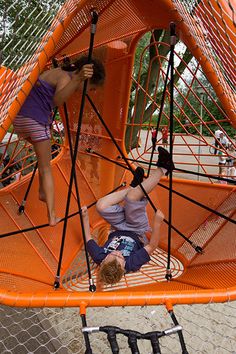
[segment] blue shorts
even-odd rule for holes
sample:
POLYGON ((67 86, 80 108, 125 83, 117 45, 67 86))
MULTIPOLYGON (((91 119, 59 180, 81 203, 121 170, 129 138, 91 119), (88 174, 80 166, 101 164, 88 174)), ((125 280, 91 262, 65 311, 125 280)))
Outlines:
POLYGON ((146 232, 150 231, 150 227, 148 218, 146 210, 147 201, 146 197, 139 201, 135 201, 129 200, 126 196, 124 206, 116 204, 98 212, 114 229, 119 230, 123 230, 132 231, 141 236, 146 232))

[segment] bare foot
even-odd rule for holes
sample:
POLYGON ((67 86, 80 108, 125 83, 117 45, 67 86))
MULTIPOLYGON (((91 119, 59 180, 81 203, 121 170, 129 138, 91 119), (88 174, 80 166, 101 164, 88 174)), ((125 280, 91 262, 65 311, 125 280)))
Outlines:
POLYGON ((52 227, 59 223, 61 220, 61 218, 54 216, 50 217, 49 218, 49 226, 53 226, 52 227))

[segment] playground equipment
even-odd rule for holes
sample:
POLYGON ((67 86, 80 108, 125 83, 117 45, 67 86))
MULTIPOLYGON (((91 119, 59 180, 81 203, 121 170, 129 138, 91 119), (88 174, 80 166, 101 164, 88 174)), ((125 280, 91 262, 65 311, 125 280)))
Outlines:
MULTIPOLYGON (((172 305, 229 301, 236 299, 235 268, 236 257, 234 252, 236 195, 233 178, 227 186, 218 184, 218 163, 214 154, 209 154, 209 146, 213 147, 214 131, 218 128, 224 131, 233 147, 235 142, 222 127, 226 124, 236 127, 235 100, 235 1, 205 0, 198 2, 164 0, 147 2, 126 0, 82 1, 68 1, 63 5, 54 18, 45 21, 45 27, 39 22, 40 32, 33 20, 33 34, 26 39, 21 35, 20 28, 17 43, 10 40, 3 49, 2 65, 0 69, 1 104, 0 125, 0 142, 7 134, 16 115, 40 73, 56 59, 59 64, 66 58, 72 61, 86 51, 94 38, 93 54, 106 64, 106 83, 92 96, 75 94, 59 112, 66 134, 55 128, 53 170, 56 183, 56 203, 59 214, 64 215, 63 221, 53 229, 46 226, 44 206, 36 202, 38 178, 36 174, 26 199, 25 195, 36 160, 30 145, 20 140, 12 142, 11 138, 1 146, 0 164, 8 153, 10 158, 4 171, 11 166, 18 166, 6 179, 17 175, 17 179, 0 190, 1 213, 0 284, 1 304, 22 307, 43 307, 80 306, 84 328, 86 308, 96 306, 121 306, 165 304, 176 326, 172 305), (166 216, 166 222, 162 229, 160 247, 153 256, 151 262, 136 273, 125 276, 119 284, 96 291, 96 269, 84 252, 83 236, 79 214, 80 205, 89 205, 94 235, 101 243, 107 236, 107 227, 100 219, 94 208, 97 199, 131 179, 131 171, 136 164, 144 166, 149 174, 157 156, 151 145, 151 129, 156 111, 159 117, 155 125, 157 130, 166 123, 170 129, 170 147, 176 167, 173 179, 164 178, 153 194, 148 212, 152 214, 152 205, 160 206, 166 216), (194 57, 189 63, 175 48, 176 37, 190 50, 194 57), (136 46, 147 32, 151 33, 149 42, 141 53, 135 55, 136 46), (142 75, 144 56, 153 52, 145 80, 142 75), (188 180, 178 178, 184 164, 184 174, 201 176, 202 181, 188 180), (211 90, 205 87, 198 76, 200 70, 204 73, 211 86, 211 90), (217 114, 222 115, 219 121, 206 105, 209 100, 215 104, 217 114), (79 198, 73 182, 75 172, 79 187, 79 198), (133 68, 135 58, 139 65, 139 71, 134 75, 133 68), (166 29, 165 36, 157 38, 157 30, 166 29), (190 99, 197 101, 201 110, 197 111, 190 99), (14 59, 10 48, 16 52, 16 48, 22 48, 14 59), (24 201, 24 213, 18 214, 23 199, 24 201), (94 39, 96 24, 94 13, 98 15, 97 31, 94 39), (130 112, 130 92, 132 92, 133 106, 130 112), (213 92, 217 95, 222 107, 216 103, 213 92), (196 89, 200 85, 203 93, 198 95, 196 89), (180 102, 173 93, 174 89, 179 94, 180 102), (181 133, 174 133, 178 125, 181 129, 181 133), (165 109, 170 105, 170 115, 165 109), (202 129, 210 136, 208 140, 202 129), (192 119, 193 113, 198 121, 192 119), (183 94, 181 87, 186 89, 183 94)), ((187 352, 182 338, 179 332, 183 352, 187 352)), ((86 344, 89 348, 88 334, 84 329, 86 344)), ((226 152, 224 145, 219 147, 219 151, 226 152)), ((136 333, 135 341, 144 335, 136 333)), ((118 329, 111 328, 110 334, 118 329)))

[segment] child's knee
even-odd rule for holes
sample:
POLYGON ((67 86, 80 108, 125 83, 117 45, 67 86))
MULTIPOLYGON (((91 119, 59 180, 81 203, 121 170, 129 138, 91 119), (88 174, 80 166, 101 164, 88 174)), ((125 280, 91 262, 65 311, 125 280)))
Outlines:
POLYGON ((129 199, 131 201, 137 201, 141 200, 143 196, 142 193, 140 186, 136 186, 136 187, 131 189, 127 194, 127 199, 129 199))
POLYGON ((99 212, 103 211, 106 207, 104 203, 103 199, 99 199, 96 204, 96 210, 99 212))

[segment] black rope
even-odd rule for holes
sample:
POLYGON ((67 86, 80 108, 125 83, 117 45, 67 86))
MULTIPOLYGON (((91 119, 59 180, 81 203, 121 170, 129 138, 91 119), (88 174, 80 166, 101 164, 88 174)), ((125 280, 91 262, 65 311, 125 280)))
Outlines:
MULTIPOLYGON (((88 100, 94 111, 103 125, 105 129, 110 137, 112 141, 118 150, 120 154, 124 160, 128 167, 128 168, 133 175, 135 175, 130 163, 129 162, 127 158, 124 154, 120 147, 116 141, 114 137, 106 124, 104 120, 100 114, 92 100, 88 94, 86 94, 86 96, 88 100)), ((146 196, 147 194, 146 192, 140 183, 141 190, 142 189, 145 194, 146 196)))
POLYGON ((115 164, 118 166, 119 166, 129 171, 130 170, 129 167, 128 167, 122 163, 119 163, 119 162, 109 158, 95 151, 91 148, 87 148, 86 150, 87 152, 95 155, 104 159, 105 160, 115 164))
POLYGON ((221 181, 225 181, 234 185, 236 185, 236 180, 233 180, 228 178, 216 176, 213 176, 209 174, 205 174, 183 169, 177 168, 174 169, 177 171, 182 172, 190 174, 204 177, 214 179, 221 181))
MULTIPOLYGON (((96 107, 91 99, 88 94, 86 95, 90 103, 98 117, 104 126, 107 132, 111 138, 113 142, 117 148, 123 159, 124 159, 127 164, 128 168, 132 173, 134 176, 134 172, 131 167, 128 161, 128 160, 123 153, 121 149, 114 138, 96 107)), ((201 253, 202 253, 202 249, 201 247, 196 245, 184 235, 176 228, 172 225, 170 226, 187 242, 194 248, 196 252, 201 253)), ((143 187, 142 184, 139 184, 142 190, 149 202, 154 211, 156 212, 157 210, 151 199, 143 187)), ((168 222, 165 218, 164 222, 170 225, 169 220, 168 222)), ((92 152, 94 150, 90 149, 87 149, 88 152, 92 152)), ((109 159, 109 161, 116 163, 116 162, 109 159)), ((107 160, 108 158, 103 157, 107 160)), ((121 165, 118 163, 117 163, 117 164, 121 165)))
MULTIPOLYGON (((210 212, 217 215, 218 216, 234 224, 236 224, 236 220, 232 219, 214 209, 211 208, 183 194, 173 189, 172 189, 174 194, 176 194, 189 201, 210 212)), ((159 184, 160 186, 164 188, 169 190, 170 189, 166 186, 160 183, 159 184)))
MULTIPOLYGON (((124 154, 120 147, 117 143, 111 132, 100 114, 97 109, 95 105, 92 100, 88 94, 86 94, 86 98, 87 97, 89 102, 97 115, 101 122, 105 128, 111 139, 118 150, 122 157, 125 161, 131 173, 135 176, 135 174, 128 160, 124 154)), ((139 185, 147 199, 156 213, 157 210, 155 206, 144 188, 141 183, 139 185)))
MULTIPOLYGON (((78 125, 76 135, 71 171, 67 199, 65 214, 65 218, 63 228, 62 238, 59 259, 57 273, 55 278, 54 287, 55 289, 59 288, 60 284, 60 273, 61 267, 64 248, 66 234, 67 224, 67 218, 69 214, 69 210, 72 190, 73 181, 74 177, 75 170, 76 160, 79 144, 79 138, 81 129, 83 113, 84 109, 86 93, 88 80, 84 81, 82 96, 78 121, 78 125)), ((90 63, 92 58, 92 54, 95 34, 96 30, 96 24, 98 20, 98 14, 93 10, 91 14, 92 18, 91 27, 90 39, 88 59, 88 63, 90 63)), ((92 279, 89 279, 90 282, 89 291, 93 292, 97 289, 92 279)), ((83 235, 85 235, 83 220, 81 214, 81 224, 83 235)), ((77 203, 80 203, 79 199, 77 203)))
POLYGON ((169 58, 167 70, 162 95, 160 107, 156 128, 155 127, 156 135, 155 139, 153 142, 151 154, 147 175, 149 176, 151 168, 151 166, 155 150, 156 146, 157 136, 160 124, 162 112, 163 112, 164 105, 166 92, 167 87, 168 77, 171 65, 171 61, 170 58, 169 58))
MULTIPOLYGON (((50 226, 49 225, 49 223, 45 223, 47 224, 36 225, 38 226, 30 227, 25 229, 21 229, 16 231, 12 231, 7 233, 1 234, 0 237, 1 238, 12 236, 19 234, 24 233, 35 230, 50 226)), ((123 183, 114 189, 110 192, 107 194, 110 194, 116 191, 120 188, 125 186, 125 182, 123 183)), ((73 213, 69 215, 68 216, 67 218, 69 219, 81 213, 81 210, 78 211, 73 213)), ((93 206, 98 202, 96 201, 87 206, 88 209, 93 206)), ((59 223, 64 221, 65 219, 65 217, 60 219, 59 223)))
MULTIPOLYGON (((170 118, 170 151, 171 159, 173 159, 173 119, 174 97, 174 51, 176 40, 175 24, 173 23, 174 22, 170 23, 170 56, 169 60, 170 66, 170 118)), ((173 178, 173 172, 171 168, 169 176, 169 203, 168 218, 169 222, 168 231, 168 240, 167 261, 166 274, 165 278, 170 281, 172 277, 170 263, 171 265, 171 237, 172 227, 171 229, 172 221, 172 200, 173 178)))
MULTIPOLYGON (((190 240, 180 231, 175 227, 172 224, 171 226, 176 233, 178 234, 187 242, 194 248, 197 253, 203 253, 203 252, 202 248, 194 243, 190 240)), ((93 149, 89 148, 88 147, 87 152, 92 153, 98 156, 103 158, 108 161, 113 163, 128 170, 130 170, 129 167, 127 167, 124 165, 118 162, 108 158, 94 151, 93 149)), ((141 189, 145 191, 145 194, 149 201, 154 211, 156 212, 157 210, 155 206, 150 198, 146 192, 144 188, 141 189)), ((169 220, 168 222, 165 218, 163 221, 168 225, 170 225, 169 220)), ((169 189, 168 187, 164 186, 165 188, 169 189)), ((158 184, 160 184, 159 182, 158 184)), ((141 184, 140 186, 142 186, 141 184)))
MULTIPOLYGON (((230 218, 219 212, 214 209, 212 209, 209 207, 179 192, 172 188, 172 192, 177 195, 182 197, 182 198, 187 200, 211 212, 225 219, 226 220, 235 224, 236 222, 234 219, 230 218)), ((99 153, 95 152, 93 149, 89 148, 86 151, 93 154, 98 156, 125 169, 129 170, 130 169, 123 164, 104 156, 99 153)), ((187 237, 185 236, 178 230, 172 225, 171 227, 181 236, 187 241, 188 240, 189 241, 187 237)), ((193 243, 191 244, 196 251, 197 249, 197 252, 202 253, 202 251, 201 247, 197 246, 193 243)), ((158 185, 165 189, 170 190, 170 187, 164 185, 159 182, 158 185)), ((169 225, 170 224, 165 218, 164 221, 165 222, 169 225)))
POLYGON ((29 193, 35 176, 38 166, 38 162, 36 162, 36 163, 33 170, 28 186, 22 201, 20 207, 19 205, 18 211, 20 214, 24 213, 25 207, 25 206, 27 199, 29 193))
MULTIPOLYGON (((234 185, 236 185, 236 180, 232 180, 228 178, 223 177, 223 178, 218 176, 214 176, 210 174, 206 174, 198 172, 196 172, 189 170, 182 169, 175 167, 174 170, 176 171, 183 172, 187 174, 191 174, 193 175, 200 176, 217 180, 224 181, 228 182, 234 185)), ((150 165, 150 162, 140 160, 136 159, 128 158, 127 159, 132 162, 136 162, 140 164, 150 165)), ((151 167, 152 166, 156 166, 156 163, 151 163, 151 167)), ((123 159, 121 158, 123 157, 119 156, 120 159, 123 159)))
MULTIPOLYGON (((87 248, 87 244, 85 235, 83 221, 82 215, 83 214, 79 213, 81 224, 82 230, 82 234, 84 246, 86 262, 87 267, 89 286, 92 282, 91 280, 92 278, 90 266, 89 257, 87 248)), ((71 136, 69 124, 68 110, 67 109, 66 103, 64 103, 64 111, 65 115, 66 127, 68 135, 69 147, 70 152, 71 160, 73 160, 73 149, 71 136)), ((81 204, 80 199, 78 186, 76 174, 76 172, 74 169, 74 182, 76 193, 77 202, 78 206, 78 210, 81 210, 81 204)))
MULTIPOLYGON (((118 150, 120 154, 125 161, 131 173, 135 176, 135 174, 128 160, 124 154, 120 147, 117 143, 111 132, 100 114, 97 109, 95 105, 92 100, 88 94, 86 94, 86 98, 87 97, 89 102, 100 120, 114 144, 118 150)), ((144 188, 141 183, 139 185, 147 199, 151 205, 154 210, 157 211, 156 207, 155 206, 144 188)))

